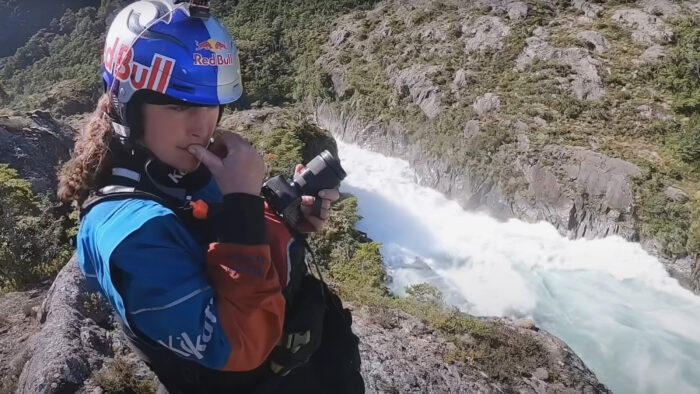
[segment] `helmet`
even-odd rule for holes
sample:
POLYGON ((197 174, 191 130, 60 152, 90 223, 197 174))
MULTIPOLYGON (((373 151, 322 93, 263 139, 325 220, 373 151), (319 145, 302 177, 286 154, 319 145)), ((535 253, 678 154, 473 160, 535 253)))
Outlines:
POLYGON ((105 91, 110 93, 116 117, 114 123, 117 134, 124 138, 129 138, 131 124, 129 111, 135 111, 128 104, 142 91, 164 95, 176 101, 197 105, 224 105, 236 100, 242 95, 242 90, 238 52, 231 36, 217 20, 186 2, 167 0, 139 0, 121 10, 112 23, 107 35, 103 59, 103 79, 105 91))

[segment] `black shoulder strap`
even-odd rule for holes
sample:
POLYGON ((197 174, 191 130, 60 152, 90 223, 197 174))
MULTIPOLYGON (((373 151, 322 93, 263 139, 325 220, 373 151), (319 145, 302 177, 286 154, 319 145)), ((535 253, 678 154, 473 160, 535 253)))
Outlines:
POLYGON ((106 201, 120 200, 123 199, 132 198, 152 200, 161 204, 166 207, 170 208, 178 214, 179 207, 154 194, 142 191, 129 187, 113 185, 103 188, 97 193, 89 197, 82 205, 80 213, 81 220, 89 211, 92 208, 99 203, 106 201))

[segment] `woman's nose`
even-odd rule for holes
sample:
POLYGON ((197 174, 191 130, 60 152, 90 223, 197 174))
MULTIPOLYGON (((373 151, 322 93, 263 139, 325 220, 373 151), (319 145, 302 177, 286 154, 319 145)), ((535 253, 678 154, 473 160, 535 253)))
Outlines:
POLYGON ((188 132, 192 137, 199 138, 208 138, 212 128, 214 125, 211 118, 211 111, 206 107, 193 107, 189 117, 188 128, 188 132))

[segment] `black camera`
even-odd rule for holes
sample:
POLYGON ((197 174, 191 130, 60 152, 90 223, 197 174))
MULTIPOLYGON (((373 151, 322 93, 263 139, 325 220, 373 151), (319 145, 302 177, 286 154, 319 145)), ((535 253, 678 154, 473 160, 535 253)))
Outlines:
MULTIPOLYGON (((318 197, 318 192, 323 189, 332 189, 337 188, 342 180, 346 177, 346 173, 341 166, 339 160, 332 155, 327 149, 310 161, 300 173, 295 175, 293 181, 289 183, 282 175, 271 178, 264 183, 262 190, 262 194, 273 211, 285 220, 288 225, 296 227, 303 219, 300 207, 302 195, 310 195, 318 197)), ((320 215, 321 205, 321 198, 316 198, 314 206, 314 215, 320 215)))

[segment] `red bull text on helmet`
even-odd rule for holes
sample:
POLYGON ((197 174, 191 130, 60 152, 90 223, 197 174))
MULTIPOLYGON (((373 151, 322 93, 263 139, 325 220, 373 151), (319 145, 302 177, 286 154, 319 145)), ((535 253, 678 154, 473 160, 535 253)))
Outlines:
POLYGON ((225 66, 233 64, 233 56, 231 52, 223 54, 219 54, 219 52, 226 51, 228 50, 228 46, 224 43, 211 38, 209 40, 201 42, 197 42, 197 51, 208 51, 213 53, 209 56, 198 53, 193 54, 193 61, 196 66, 225 66))
POLYGON ((175 60, 155 52, 150 66, 141 65, 133 60, 133 48, 121 43, 117 37, 112 46, 107 46, 104 53, 104 63, 106 68, 113 71, 115 78, 122 82, 128 82, 135 90, 144 89, 154 90, 161 93, 165 93, 174 68, 175 60))

